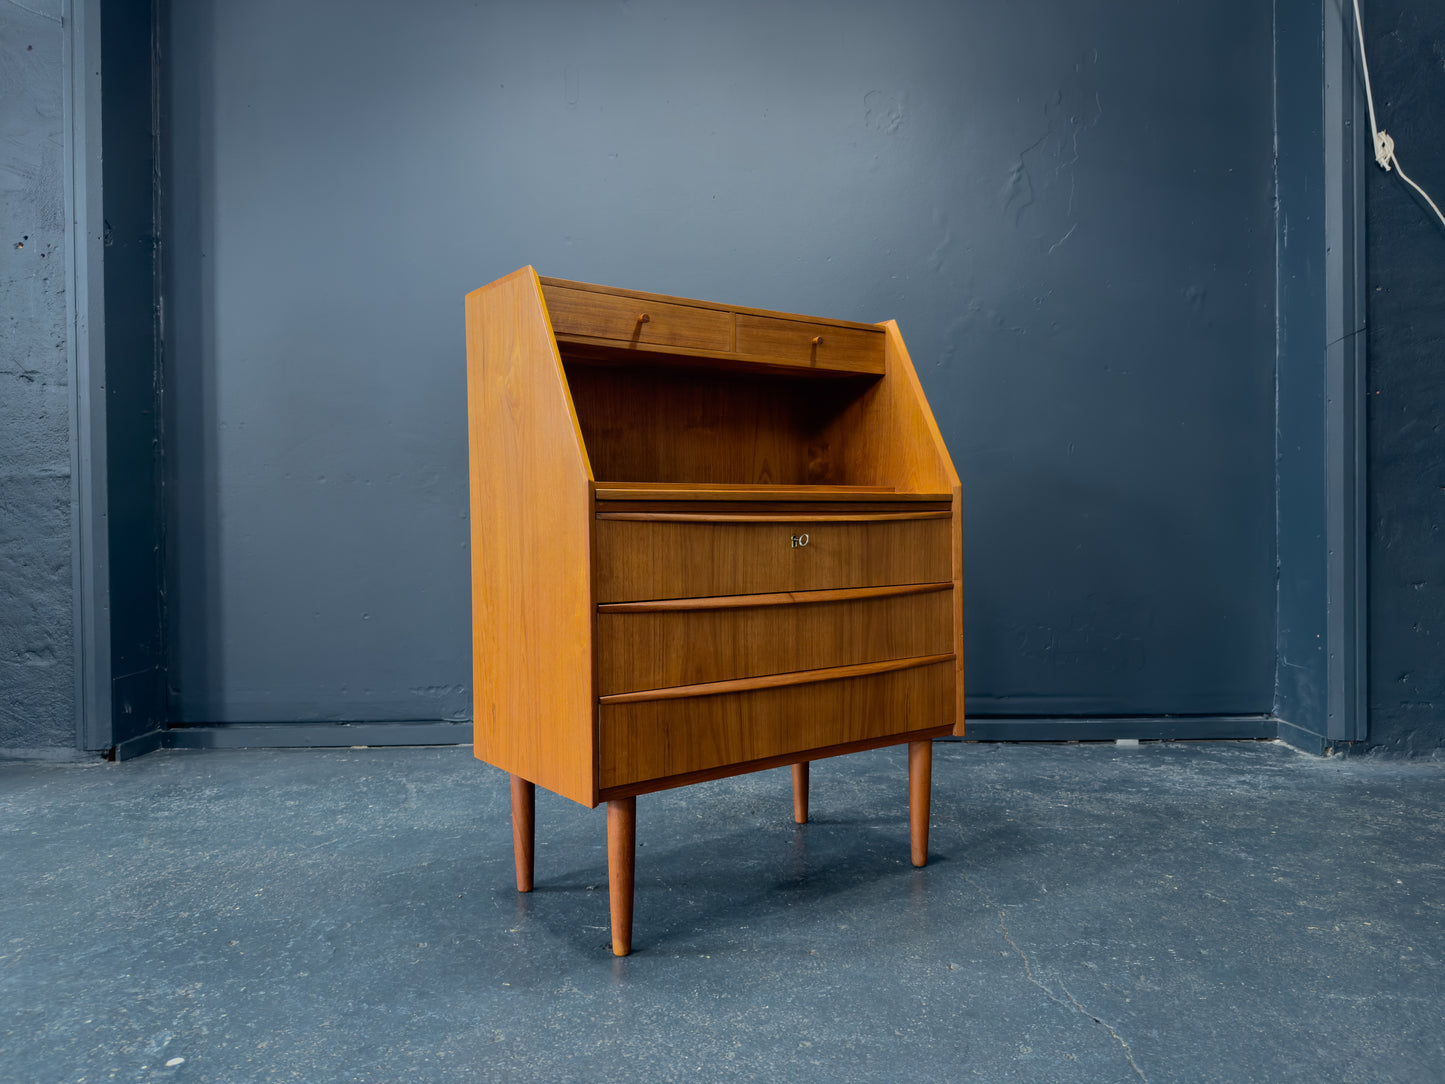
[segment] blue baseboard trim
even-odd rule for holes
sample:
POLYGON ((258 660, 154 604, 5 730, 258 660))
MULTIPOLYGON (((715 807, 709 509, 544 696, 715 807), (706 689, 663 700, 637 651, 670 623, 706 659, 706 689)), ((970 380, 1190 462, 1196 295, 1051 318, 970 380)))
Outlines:
POLYGON ((125 759, 158 749, 333 748, 364 746, 424 746, 469 745, 472 740, 472 724, 468 722, 417 721, 413 722, 269 723, 202 724, 172 727, 128 742, 116 747, 116 760, 125 759))
POLYGON ((1280 720, 1268 715, 1211 715, 1207 716, 1101 717, 1036 717, 970 716, 965 723, 964 741, 1108 741, 1120 739, 1158 740, 1252 740, 1277 738, 1280 720))
MULTIPOLYGON (((115 746, 114 760, 126 760, 160 749, 343 748, 362 746, 427 746, 470 745, 472 738, 471 722, 400 722, 195 724, 154 731, 115 746)), ((1282 738, 1299 748, 1322 755, 1325 749, 1322 739, 1269 715, 1232 716, 1211 716, 1103 717, 1056 717, 970 716, 963 741, 1110 741, 1120 739, 1159 740, 1250 740, 1282 738)))
POLYGON ((126 740, 115 745, 110 754, 109 759, 120 761, 129 760, 166 747, 167 730, 157 729, 126 740))
POLYGON ((1278 720, 1279 739, 1299 750, 1316 756, 1355 755, 1367 750, 1367 742, 1329 738, 1316 732, 1298 726, 1284 719, 1278 720))

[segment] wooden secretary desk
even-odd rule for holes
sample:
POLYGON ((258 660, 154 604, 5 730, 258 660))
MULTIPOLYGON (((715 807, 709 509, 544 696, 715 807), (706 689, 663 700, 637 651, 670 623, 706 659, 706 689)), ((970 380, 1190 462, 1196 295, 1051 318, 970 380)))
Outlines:
POLYGON ((466 296, 476 756, 511 774, 517 888, 532 888, 535 785, 593 807, 606 801, 613 953, 630 952, 637 795, 780 765, 793 765, 795 819, 806 822, 809 760, 907 742, 912 863, 926 863, 932 738, 963 731, 960 485, 895 323, 872 325, 791 315, 543 278, 528 266, 466 296))

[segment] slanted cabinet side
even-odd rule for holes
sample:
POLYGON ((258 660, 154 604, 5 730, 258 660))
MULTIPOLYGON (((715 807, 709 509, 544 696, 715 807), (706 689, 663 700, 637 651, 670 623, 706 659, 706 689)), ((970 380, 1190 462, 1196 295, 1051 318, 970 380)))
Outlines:
POLYGON ((910 473, 916 484, 939 488, 951 494, 951 568, 955 663, 955 686, 956 708, 954 735, 962 737, 965 731, 965 697, 961 483, 896 321, 885 322, 885 361, 902 427, 911 435, 906 444, 911 451, 910 473))
POLYGON ((960 481, 896 321, 883 321, 885 377, 867 390, 830 425, 823 438, 835 459, 835 473, 857 484, 887 486, 902 492, 950 493, 952 611, 956 657, 955 670, 956 714, 953 733, 964 735, 963 591, 960 481))
POLYGON ((588 806, 597 804, 596 721, 593 669, 592 503, 594 482, 536 272, 529 266, 466 296, 474 681, 474 752, 479 759, 588 806))

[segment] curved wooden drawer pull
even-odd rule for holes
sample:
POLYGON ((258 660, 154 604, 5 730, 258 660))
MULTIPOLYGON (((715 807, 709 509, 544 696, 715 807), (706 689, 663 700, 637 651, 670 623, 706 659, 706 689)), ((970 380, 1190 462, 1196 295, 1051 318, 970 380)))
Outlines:
POLYGON ((805 510, 783 513, 692 512, 597 512, 594 517, 599 521, 630 521, 676 523, 707 523, 730 524, 755 523, 880 523, 894 521, 915 521, 949 519, 953 513, 946 511, 934 511, 887 513, 811 513, 805 510))
POLYGON ((597 697, 599 705, 606 706, 665 700, 723 695, 806 684, 822 683, 928 666, 956 660, 952 652, 932 655, 848 665, 796 672, 758 676, 657 689, 611 694, 597 697))

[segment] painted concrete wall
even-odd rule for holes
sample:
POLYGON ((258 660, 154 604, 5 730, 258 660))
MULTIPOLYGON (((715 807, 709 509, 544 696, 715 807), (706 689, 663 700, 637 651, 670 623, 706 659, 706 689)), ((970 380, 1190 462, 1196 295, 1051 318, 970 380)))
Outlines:
POLYGON ((470 709, 462 295, 526 262, 550 275, 856 320, 899 318, 967 489, 968 660, 972 711, 1007 714, 1252 713, 1271 710, 1274 642, 1274 259, 1271 11, 1258 3, 1123 5, 1107 0, 1015 3, 501 3, 173 3, 167 31, 167 349, 172 708, 183 721, 465 718, 470 709))
MULTIPOLYGON (((510 212, 487 211, 485 223, 498 234, 491 245, 470 246, 433 228, 423 237, 368 228, 367 243, 356 242, 356 250, 384 251, 388 244, 401 246, 408 279, 438 260, 451 266, 452 287, 460 291, 523 260, 536 260, 546 271, 763 304, 787 305, 843 315, 903 315, 912 342, 927 342, 933 369, 924 373, 937 402, 941 373, 960 366, 960 345, 976 345, 991 326, 994 339, 1034 335, 1036 340, 1078 338, 1074 321, 1045 329, 1018 322, 1013 333, 998 327, 997 311, 979 332, 977 318, 958 335, 945 328, 928 329, 926 306, 919 298, 936 300, 940 278, 956 284, 961 269, 969 269, 968 288, 992 288, 982 260, 1001 251, 996 236, 984 252, 952 222, 935 221, 928 211, 942 208, 943 198, 918 203, 918 196, 946 195, 947 186, 933 192, 902 186, 917 228, 905 234, 873 237, 866 246, 848 234, 845 219, 861 212, 870 198, 890 208, 901 173, 900 144, 912 137, 907 153, 922 160, 945 158, 947 147, 926 147, 919 117, 944 112, 966 121, 957 128, 969 151, 954 153, 949 161, 963 160, 958 188, 983 199, 983 207, 999 220, 995 231, 1007 238, 1009 223, 999 212, 1025 177, 1042 192, 1009 227, 1020 232, 1029 216, 1070 210, 1067 200, 1060 204, 1066 177, 1077 201, 1080 178, 1087 180, 1104 165, 1083 152, 1073 161, 1076 134, 1084 151, 1109 130, 1106 122, 1071 128, 1061 112, 1067 62, 1053 71, 1061 96, 1018 103, 1019 115, 1032 120, 1043 142, 1018 145, 1020 138, 999 137, 991 163, 978 146, 981 138, 999 135, 986 117, 973 117, 961 90, 946 103, 935 101, 938 65, 911 80, 896 61, 902 42, 883 36, 896 62, 889 68, 887 56, 864 74, 879 75, 878 84, 905 84, 912 97, 884 94, 864 101, 860 119, 839 108, 837 130, 878 156, 873 172, 885 174, 855 193, 841 210, 816 209, 814 216, 839 227, 830 233, 835 248, 799 269, 803 259, 758 265, 748 277, 727 269, 744 263, 741 242, 728 239, 677 259, 663 275, 650 263, 660 243, 647 233, 620 253, 600 245, 606 228, 560 197, 577 194, 548 171, 531 170, 530 178, 546 192, 518 191, 517 181, 528 177, 528 155, 516 156, 519 146, 506 146, 488 171, 479 166, 489 158, 479 146, 451 149, 454 156, 474 163, 480 191, 491 198, 511 194, 510 212), (881 263, 891 293, 848 288, 849 274, 829 272, 846 251, 856 258, 865 255, 881 263), (991 177, 1000 183, 992 193, 983 182, 991 177), (872 300, 876 293, 892 303, 886 306, 872 300), (895 251, 908 241, 907 253, 895 251), (529 210, 519 218, 517 207, 529 210)), ((29 9, 8 5, 0 17, 0 220, 7 232, 0 246, 0 616, 0 748, 66 746, 72 744, 74 662, 71 629, 69 403, 65 358, 64 246, 61 176, 61 33, 58 0, 32 0, 29 9)), ((1438 306, 1440 268, 1445 265, 1445 238, 1392 176, 1369 170, 1370 379, 1371 607, 1371 744, 1383 750, 1433 752, 1445 742, 1441 705, 1445 702, 1445 671, 1439 666, 1441 629, 1445 629, 1445 571, 1440 540, 1445 467, 1439 418, 1445 417, 1437 347, 1445 338, 1438 306)), ((1445 90, 1441 83, 1445 35, 1440 7, 1426 2, 1382 3, 1366 0, 1366 22, 1383 122, 1397 138, 1408 168, 1438 194, 1445 171, 1433 134, 1440 129, 1445 90)), ((545 68, 540 54, 523 51, 500 65, 532 91, 557 82, 559 103, 538 99, 530 108, 528 120, 572 121, 569 139, 596 127, 602 108, 594 108, 583 125, 575 114, 584 107, 585 33, 569 35, 571 53, 560 74, 545 68)), ((399 715, 421 714, 429 703, 444 702, 436 715, 457 712, 463 700, 452 687, 465 683, 461 653, 445 653, 438 681, 395 711, 399 715)), ((782 144, 776 112, 787 79, 779 71, 744 103, 757 125, 759 141, 772 134, 776 152, 782 144)), ((748 176, 766 168, 763 160, 735 163, 719 151, 713 158, 722 171, 733 206, 709 235, 716 241, 725 225, 739 223, 748 176)), ((488 130, 488 111, 456 108, 447 117, 420 124, 433 145, 470 133, 473 144, 488 130)), ((597 169, 583 178, 603 190, 604 200, 632 226, 648 220, 647 207, 627 206, 616 179, 597 169)), ((690 210, 694 225, 707 224, 686 192, 669 191, 664 175, 645 191, 661 203, 651 218, 664 219, 667 211, 690 210)), ((817 202, 766 184, 770 177, 753 177, 752 188, 768 196, 753 207, 780 201, 791 215, 803 214, 817 202)), ((983 635, 1009 629, 994 619, 980 620, 979 606, 1003 594, 981 582, 972 589, 973 645, 983 635)), ((437 412, 446 438, 423 439, 412 429, 408 447, 424 446, 429 456, 443 443, 454 459, 461 439, 446 408, 437 412)), ((1080 228, 1058 248, 1052 248, 1074 220, 1064 217, 1059 237, 1045 238, 1044 221, 1035 221, 1043 256, 1054 258, 1088 236, 1089 221, 1079 215, 1080 228)), ((428 555, 441 558, 445 579, 465 567, 465 555, 442 552, 465 544, 463 523, 445 532, 448 542, 428 555)), ((422 217, 418 197, 398 192, 383 216, 394 227, 422 217)), ((436 608, 440 633, 430 644, 454 637, 463 623, 456 600, 436 608)), ((685 127, 658 135, 658 142, 680 143, 694 157, 706 149, 706 143, 685 127)), ((987 78, 961 77, 978 101, 989 83, 1004 77, 983 58, 987 78)), ((968 457, 958 451, 959 412, 970 409, 963 402, 947 408, 940 402, 940 414, 953 413, 948 425, 962 466, 968 457)), ((553 127, 543 124, 534 138, 534 152, 557 157, 546 136, 553 127)), ((645 141, 639 133, 631 143, 609 129, 594 138, 632 149, 645 141)), ((672 108, 672 116, 698 111, 701 91, 672 108)), ((819 233, 805 224, 785 237, 800 244, 819 233)), ((422 175, 417 189, 424 197, 444 182, 422 175)), ((847 186, 838 176, 822 191, 836 198, 847 186)), ((396 137, 408 128, 398 117, 381 135, 396 137)), ((346 225, 332 222, 328 231, 334 239, 347 233, 346 225)), ((453 476, 447 502, 457 499, 461 483, 453 476)), ((497 106, 510 100, 482 95, 477 101, 497 106)), ((469 212, 456 221, 475 233, 469 212)), ((353 621, 341 623, 342 633, 355 633, 353 621)), ((1102 208, 1075 202, 1075 208, 1097 212, 1102 208)), ((398 143, 393 137, 378 144, 378 151, 398 143)), ((594 165, 621 160, 597 155, 594 165)), ((755 231, 739 235, 756 246, 755 231)), ((1163 112, 1144 123, 1152 131, 1163 112)), ((650 163, 656 167, 663 160, 660 149, 650 163)), ((673 246, 680 254, 686 246, 682 238, 673 246)), ((448 333, 459 343, 459 326, 448 333)), ((438 315, 450 303, 437 301, 438 315)), ((1241 115, 1249 103, 1235 103, 1241 115)), ((242 101, 237 112, 254 106, 242 101)), ((1073 72, 1082 77, 1088 65, 1073 72)), ((993 290, 1006 295, 1005 284, 993 290)), ((727 85, 736 93, 736 78, 727 85)))
MULTIPOLYGON (((1370 745, 1378 749, 1437 755, 1445 745, 1445 304, 1445 229, 1396 177, 1367 166, 1370 576, 1370 745)), ((1408 174, 1440 203, 1445 197, 1445 47, 1445 7, 1432 0, 1365 0, 1364 13, 1366 40, 1379 124, 1395 139, 1397 153, 1408 174)))
POLYGON ((67 374, 62 106, 63 96, 61 0, 31 0, 24 6, 8 4, 0 15, 0 264, 0 749, 74 746, 75 742, 71 538, 70 388, 67 374))
POLYGON ((1328 455, 1326 400, 1326 329, 1329 304, 1326 264, 1327 186, 1323 168, 1325 136, 1322 87, 1325 80, 1324 28, 1320 0, 1281 0, 1275 6, 1276 84, 1275 88, 1277 204, 1276 233, 1277 324, 1276 329, 1277 432, 1276 449, 1277 548, 1279 564, 1275 715, 1285 723, 1283 734, 1320 752, 1328 725, 1328 580, 1327 503, 1321 467, 1328 455))

